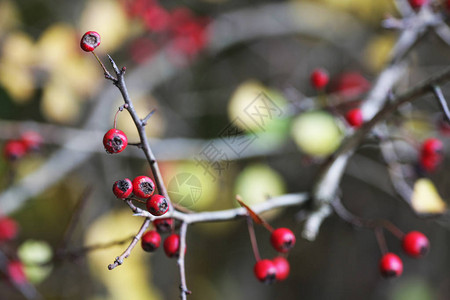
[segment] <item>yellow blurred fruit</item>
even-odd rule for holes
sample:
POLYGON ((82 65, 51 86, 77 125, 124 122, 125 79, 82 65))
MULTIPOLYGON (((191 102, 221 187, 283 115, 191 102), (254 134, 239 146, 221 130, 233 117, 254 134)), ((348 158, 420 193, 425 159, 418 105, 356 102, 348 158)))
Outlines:
POLYGON ((3 44, 2 55, 2 60, 15 65, 26 66, 30 65, 34 59, 34 44, 32 38, 28 35, 22 32, 15 32, 8 35, 3 44))
POLYGON ((338 120, 328 112, 316 110, 318 111, 311 111, 303 113, 295 119, 292 128, 292 135, 295 142, 302 152, 312 156, 323 157, 332 154, 339 146, 343 137, 342 125, 340 125, 338 120))
POLYGON ((70 26, 62 23, 57 23, 46 29, 39 39, 37 45, 36 63, 40 65, 43 68, 48 69, 52 69, 58 66, 62 62, 80 54, 79 51, 79 41, 74 29, 70 26))
POLYGON ((379 36, 372 38, 368 44, 365 50, 365 60, 370 68, 375 72, 382 70, 390 58, 390 54, 396 40, 395 36, 391 34, 384 34, 379 36))
POLYGON ((436 188, 431 180, 426 178, 420 178, 415 183, 411 201, 413 209, 418 213, 427 214, 433 214, 442 213, 446 210, 447 206, 440 196, 436 188))
POLYGON ((13 101, 19 103, 23 103, 31 99, 34 93, 35 88, 34 83, 34 79, 29 68, 17 65, 2 61, 2 66, 0 69, 0 83, 10 95, 13 101))
POLYGON ((51 271, 53 267, 49 262, 53 255, 52 250, 50 246, 47 242, 43 241, 35 240, 27 240, 20 245, 17 252, 20 260, 24 263, 24 270, 27 277, 32 283, 37 284, 41 282, 47 278, 51 271))
POLYGON ((64 124, 70 124, 74 122, 78 119, 80 111, 80 103, 78 97, 74 92, 74 91, 60 82, 56 81, 52 81, 45 86, 42 97, 41 108, 42 113, 47 120, 64 124))

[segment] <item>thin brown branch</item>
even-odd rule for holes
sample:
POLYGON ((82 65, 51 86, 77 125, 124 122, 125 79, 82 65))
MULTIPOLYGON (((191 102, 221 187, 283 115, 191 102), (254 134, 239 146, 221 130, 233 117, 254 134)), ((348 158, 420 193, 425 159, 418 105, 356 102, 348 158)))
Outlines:
POLYGON ((181 285, 180 283, 180 299, 185 300, 187 295, 191 294, 191 291, 187 288, 185 270, 185 260, 186 242, 186 238, 187 228, 188 224, 185 222, 183 222, 180 227, 179 235, 180 237, 180 241, 179 256, 177 262, 179 268, 181 285))

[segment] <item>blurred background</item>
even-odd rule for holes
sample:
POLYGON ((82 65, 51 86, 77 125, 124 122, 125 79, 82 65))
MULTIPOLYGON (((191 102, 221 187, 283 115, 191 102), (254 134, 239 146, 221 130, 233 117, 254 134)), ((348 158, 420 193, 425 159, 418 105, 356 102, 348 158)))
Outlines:
MULTIPOLYGON (((47 0, 0 0, 0 139, 4 149, 9 141, 19 139, 27 132, 36 132, 43 140, 39 150, 25 154, 12 161, 5 150, 0 161, 0 212, 16 221, 19 229, 16 238, 0 246, 9 259, 22 259, 28 278, 44 299, 178 299, 179 276, 176 261, 165 256, 161 248, 150 255, 137 246, 123 265, 109 272, 107 268, 129 243, 84 252, 83 247, 125 240, 138 231, 142 221, 111 193, 111 187, 116 180, 151 174, 143 154, 132 147, 117 155, 106 154, 101 142, 104 133, 113 126, 114 114, 122 103, 118 90, 103 77, 103 72, 92 55, 79 49, 80 37, 88 30, 97 31, 103 39, 95 52, 109 68, 106 54, 110 54, 119 66, 126 66, 128 90, 141 117, 156 108, 146 128, 172 200, 195 211, 236 208, 235 194, 239 193, 247 204, 259 203, 271 196, 309 191, 321 164, 342 142, 349 130, 343 116, 349 109, 357 107, 379 73, 385 68, 399 32, 382 28, 381 23, 387 16, 399 17, 396 5, 407 1, 381 0, 299 0, 295 1, 213 0, 179 1, 124 0, 51 1, 47 0), (318 67, 328 71, 330 82, 326 88, 318 91, 310 84, 310 73, 318 67)), ((397 300, 450 299, 449 223, 416 217, 410 207, 395 194, 376 141, 370 139, 351 160, 341 185, 342 200, 349 210, 362 217, 388 219, 404 231, 421 230, 431 240, 431 251, 425 259, 415 260, 399 254, 404 260, 404 275, 392 280, 383 279, 377 270, 381 254, 372 230, 353 228, 334 214, 325 221, 316 240, 312 242, 301 239, 303 208, 292 207, 263 215, 274 227, 287 226, 297 234, 297 244, 290 254, 291 274, 286 281, 270 285, 260 284, 253 276, 254 261, 245 220, 189 226, 186 266, 188 288, 194 292, 189 299, 387 299, 397 300)), ((392 135, 405 137, 409 145, 401 156, 402 162, 416 170, 418 149, 425 138, 438 137, 450 147, 448 126, 443 125, 439 106, 430 94, 403 108, 386 121, 392 135)), ((448 46, 433 33, 424 36, 407 56, 408 71, 395 90, 402 91, 444 68, 450 61, 448 46)), ((442 208, 449 197, 448 153, 443 162, 428 178, 435 185, 425 192, 442 208), (432 194, 433 188, 441 195, 432 194)), ((117 128, 125 132, 130 142, 138 142, 137 132, 127 112, 118 115, 117 128)), ((269 232, 257 226, 256 232, 262 257, 270 259, 276 255, 269 242, 269 232)), ((4 275, 0 283, 0 299, 26 299, 4 275)), ((387 243, 391 251, 401 253, 400 242, 387 232, 387 243)), ((436 8, 446 17, 445 7, 435 0, 436 8)))

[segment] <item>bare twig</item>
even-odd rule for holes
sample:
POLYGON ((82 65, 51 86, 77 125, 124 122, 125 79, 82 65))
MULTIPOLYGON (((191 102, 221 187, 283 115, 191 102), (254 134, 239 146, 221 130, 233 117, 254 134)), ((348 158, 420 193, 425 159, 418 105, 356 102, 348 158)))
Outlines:
POLYGON ((179 269, 181 282, 180 287, 180 296, 182 300, 185 300, 187 295, 191 294, 191 291, 187 289, 185 270, 185 258, 186 242, 186 238, 187 228, 188 224, 185 222, 183 222, 180 227, 179 235, 180 237, 180 241, 179 256, 177 262, 179 269))
POLYGON ((446 118, 447 122, 450 122, 450 111, 447 103, 441 89, 438 85, 433 85, 432 87, 434 95, 435 95, 443 111, 446 118))

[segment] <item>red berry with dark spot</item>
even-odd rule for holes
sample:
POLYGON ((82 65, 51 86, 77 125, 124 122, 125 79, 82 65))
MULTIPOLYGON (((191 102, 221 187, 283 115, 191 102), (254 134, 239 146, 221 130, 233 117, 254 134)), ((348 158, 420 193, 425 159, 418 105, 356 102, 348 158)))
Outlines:
POLYGON ((109 130, 108 130, 105 134, 103 138, 103 144, 106 151, 107 152, 111 154, 118 153, 122 152, 127 146, 128 145, 128 141, 127 137, 123 131, 114 128, 109 130))
POLYGON ((154 192, 155 188, 155 185, 152 179, 147 176, 139 176, 135 178, 134 178, 132 182, 134 195, 141 198, 148 198, 152 196, 154 192))
POLYGON ((42 145, 43 138, 40 134, 34 131, 25 131, 21 136, 21 140, 25 147, 26 151, 30 152, 34 152, 39 151, 42 145))
POLYGON ((164 250, 166 255, 171 258, 180 256, 179 255, 180 242, 180 238, 178 234, 170 234, 164 241, 164 245, 163 243, 164 250))
POLYGON ((262 282, 266 284, 269 284, 273 283, 276 279, 276 272, 277 272, 276 268, 274 264, 271 260, 265 259, 256 262, 254 266, 254 274, 257 279, 262 282))
POLYGON ((280 256, 273 259, 272 261, 276 269, 276 279, 277 281, 281 281, 285 280, 288 276, 290 271, 290 267, 289 263, 286 258, 280 256))
POLYGON ((392 277, 397 277, 401 275, 403 271, 403 265, 402 261, 396 254, 392 253, 386 253, 381 259, 379 263, 379 265, 380 271, 382 276, 387 278, 392 277))
POLYGON ((361 109, 357 108, 356 108, 347 112, 346 116, 346 120, 352 127, 359 128, 363 123, 363 117, 361 109))
POLYGON ((160 195, 154 195, 148 199, 147 200, 146 205, 147 209, 152 215, 159 216, 164 215, 169 209, 169 203, 167 199, 164 196, 160 195))
POLYGON ((133 186, 131 180, 127 178, 124 179, 120 180, 119 180, 114 183, 113 188, 113 192, 116 197, 121 199, 125 199, 129 197, 133 191, 133 186))
POLYGON ((417 9, 419 9, 426 4, 430 0, 409 0, 409 4, 410 4, 412 8, 417 9))
POLYGON ((100 35, 97 32, 93 31, 87 31, 82 37, 80 43, 81 48, 85 51, 88 52, 92 52, 95 48, 99 46, 101 41, 100 35))
POLYGON ((329 80, 329 76, 326 70, 318 68, 319 69, 315 69, 311 74, 310 78, 311 84, 315 89, 320 90, 324 88, 328 84, 329 80))
POLYGON ((443 143, 439 139, 435 138, 429 138, 423 142, 420 154, 420 159, 419 161, 421 166, 425 171, 429 172, 433 172, 438 167, 442 160, 443 152, 443 143))
POLYGON ((24 144, 20 141, 15 140, 11 140, 6 142, 3 149, 3 154, 6 159, 11 161, 19 159, 23 157, 26 153, 26 148, 24 144))
POLYGON ((406 253, 411 256, 417 258, 424 256, 429 250, 430 246, 428 238, 422 233, 417 231, 411 231, 404 236, 402 242, 402 247, 405 252, 406 253))
POLYGON ((141 239, 141 245, 144 251, 151 252, 155 251, 160 246, 161 240, 160 234, 156 231, 152 230, 145 233, 144 233, 141 239))
POLYGON ((157 219, 153 221, 153 223, 159 233, 165 233, 170 231, 173 227, 173 219, 169 218, 165 218, 161 219, 157 219))
POLYGON ((271 237, 271 243, 273 247, 274 247, 276 251, 284 253, 288 252, 292 247, 294 247, 296 240, 295 236, 291 230, 287 228, 277 228, 272 232, 271 237))
POLYGON ((17 236, 18 230, 18 225, 14 219, 7 217, 1 217, 0 220, 0 243, 9 241, 13 239, 17 236))
POLYGON ((27 280, 24 270, 22 262, 15 260, 8 262, 7 267, 7 273, 9 280, 14 283, 19 285, 24 283, 28 281, 27 280))

